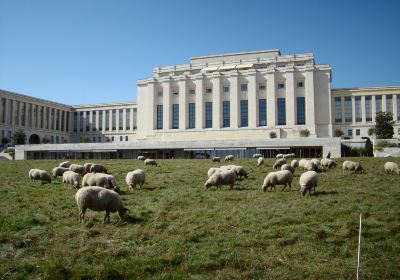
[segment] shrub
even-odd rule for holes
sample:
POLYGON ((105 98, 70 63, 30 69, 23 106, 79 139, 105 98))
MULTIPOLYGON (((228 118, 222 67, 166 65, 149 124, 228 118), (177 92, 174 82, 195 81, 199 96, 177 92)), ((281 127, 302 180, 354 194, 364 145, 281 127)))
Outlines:
POLYGON ((335 129, 333 134, 334 134, 335 137, 341 137, 345 134, 344 133, 341 129, 336 128, 338 129, 335 129))
POLYGON ((2 144, 5 145, 9 143, 10 141, 11 140, 5 137, 3 138, 2 139, 2 144))
POLYGON ((273 131, 269 133, 270 138, 277 138, 277 136, 276 132, 273 131))
POLYGON ((376 135, 378 139, 390 139, 393 137, 394 133, 393 124, 395 123, 393 120, 393 114, 389 112, 378 112, 375 119, 376 121, 375 129, 376 131, 376 135))
POLYGON ((91 141, 91 137, 87 135, 84 135, 80 137, 80 142, 83 143, 90 143, 91 141))
POLYGON ((307 129, 303 129, 302 131, 301 129, 299 133, 301 137, 309 137, 310 133, 311 132, 307 129))
POLYGON ((51 140, 47 137, 46 136, 42 138, 42 142, 43 144, 47 144, 51 142, 51 140))
POLYGON ((376 133, 376 129, 374 128, 369 128, 368 131, 368 135, 371 136, 375 135, 376 133))
POLYGON ((19 129, 17 130, 16 130, 12 136, 12 141, 13 145, 24 145, 26 142, 26 135, 24 131, 25 130, 19 129))

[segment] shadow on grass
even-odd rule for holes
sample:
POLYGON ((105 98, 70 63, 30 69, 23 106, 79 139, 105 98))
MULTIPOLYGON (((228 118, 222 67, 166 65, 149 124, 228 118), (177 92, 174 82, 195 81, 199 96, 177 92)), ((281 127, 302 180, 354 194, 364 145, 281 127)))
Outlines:
POLYGON ((315 196, 326 195, 334 195, 339 193, 336 191, 316 191, 311 194, 315 196))
POLYGON ((140 217, 133 215, 125 214, 124 221, 119 225, 121 226, 125 224, 142 224, 146 222, 146 219, 142 218, 144 217, 140 217))

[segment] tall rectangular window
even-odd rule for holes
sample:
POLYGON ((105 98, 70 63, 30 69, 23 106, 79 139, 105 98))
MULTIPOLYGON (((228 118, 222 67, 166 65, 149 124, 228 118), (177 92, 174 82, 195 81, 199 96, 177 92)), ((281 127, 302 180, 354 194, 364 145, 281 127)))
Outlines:
POLYGON ((230 127, 230 101, 223 101, 223 127, 230 127))
POLYGON ((98 117, 99 115, 98 120, 99 118, 98 123, 98 130, 101 131, 102 131, 103 127, 103 110, 99 110, 101 111, 98 111, 98 117))
POLYGON ((2 98, 2 110, 1 123, 4 123, 2 124, 6 123, 6 102, 7 102, 6 98, 2 98))
POLYGON ((386 95, 386 112, 388 112, 393 113, 393 95, 386 95))
POLYGON ((14 104, 13 100, 9 100, 9 124, 12 124, 13 120, 13 104, 14 104))
POLYGON ((107 110, 105 112, 105 130, 108 131, 109 131, 110 127, 110 120, 109 122, 110 118, 110 112, 111 111, 107 110))
POLYGON ((212 128, 212 102, 205 102, 205 128, 212 128))
POLYGON ((156 121, 157 119, 156 128, 159 129, 163 129, 163 105, 157 105, 157 112, 156 121))
POLYGON ((40 106, 40 118, 39 120, 41 130, 43 127, 44 129, 44 107, 42 106, 40 106))
POLYGON ((65 115, 65 111, 62 111, 61 114, 61 131, 64 131, 65 115))
POLYGON ((90 131, 90 120, 91 122, 90 117, 90 111, 87 111, 85 115, 85 121, 86 131, 90 131))
POLYGON ((46 107, 46 129, 48 130, 50 126, 50 108, 48 107, 46 107))
POLYGON ((129 108, 127 109, 126 110, 126 130, 130 130, 131 113, 131 109, 129 108))
POLYGON ((39 127, 39 121, 38 123, 39 115, 39 110, 38 105, 34 105, 34 127, 37 128, 39 127))
POLYGON ((57 109, 56 114, 56 130, 59 130, 60 128, 59 124, 60 126, 60 110, 57 109))
POLYGON ((179 104, 173 104, 172 111, 173 117, 172 128, 174 129, 178 129, 179 127, 179 104))
POLYGON ((362 121, 361 108, 361 96, 355 96, 355 116, 356 122, 360 122, 362 121))
POLYGON ((69 132, 69 128, 70 118, 70 112, 66 112, 66 131, 69 132))
POLYGON ((247 92, 248 88, 248 85, 246 84, 241 84, 240 86, 240 90, 243 92, 247 92))
MULTIPOLYGON (((248 125, 248 100, 241 100, 240 103, 240 118, 241 122, 240 126, 243 127, 247 127, 248 125)), ((247 84, 246 85, 247 87, 247 84)))
POLYGON ((400 121, 400 94, 398 94, 396 95, 397 101, 397 120, 400 121))
POLYGON ((92 131, 97 131, 96 123, 96 119, 97 111, 92 111, 92 117, 91 121, 92 131))
POLYGON ((344 100, 345 102, 345 122, 352 122, 352 105, 351 96, 346 96, 344 100))
POLYGON ((297 97, 296 102, 297 100, 297 124, 300 125, 304 125, 305 123, 305 97, 297 97))
POLYGON ((267 100, 265 99, 259 99, 259 126, 266 126, 267 124, 267 109, 266 111, 267 105, 267 100))
POLYGON ((79 112, 79 131, 82 132, 83 132, 84 123, 83 112, 79 112))
POLYGON ((133 112, 133 126, 134 124, 133 129, 137 129, 137 109, 134 109, 133 112))
POLYGON ((365 109, 366 121, 368 122, 372 121, 372 97, 370 96, 365 96, 365 109))
POLYGON ((279 98, 277 99, 278 109, 278 125, 286 125, 286 113, 285 98, 279 98))
POLYGON ((16 101, 16 108, 14 116, 14 121, 15 125, 20 125, 19 118, 20 102, 21 101, 16 101))
POLYGON ((114 109, 112 111, 112 130, 116 130, 116 125, 117 111, 118 110, 114 109))
POLYGON ((30 128, 34 127, 33 126, 32 112, 33 108, 32 106, 33 106, 32 104, 28 104, 28 123, 30 128))
POLYGON ((24 102, 22 103, 21 118, 21 126, 25 126, 26 125, 25 121, 26 115, 26 103, 24 102))
POLYGON ((341 101, 341 97, 335 97, 335 123, 341 123, 342 121, 342 112, 341 101))
POLYGON ((76 112, 74 112, 73 119, 73 132, 77 132, 78 122, 78 113, 76 112))
POLYGON ((119 130, 123 130, 123 109, 119 109, 119 130))
POLYGON ((189 128, 195 128, 195 103, 189 103, 189 128))
POLYGON ((376 109, 376 113, 381 112, 382 112, 382 96, 375 96, 376 109))

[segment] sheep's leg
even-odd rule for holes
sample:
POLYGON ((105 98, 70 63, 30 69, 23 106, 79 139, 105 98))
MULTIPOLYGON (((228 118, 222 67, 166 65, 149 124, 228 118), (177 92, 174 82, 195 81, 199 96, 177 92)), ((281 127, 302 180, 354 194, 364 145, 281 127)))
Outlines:
POLYGON ((289 188, 289 192, 291 189, 291 183, 288 183, 289 188))
POLYGON ((286 183, 285 183, 282 189, 282 191, 284 191, 286 187, 286 183))
POLYGON ((79 218, 80 222, 84 223, 84 218, 86 209, 84 208, 85 209, 81 209, 79 218))
POLYGON ((110 212, 106 210, 106 212, 103 223, 110 223, 110 212))

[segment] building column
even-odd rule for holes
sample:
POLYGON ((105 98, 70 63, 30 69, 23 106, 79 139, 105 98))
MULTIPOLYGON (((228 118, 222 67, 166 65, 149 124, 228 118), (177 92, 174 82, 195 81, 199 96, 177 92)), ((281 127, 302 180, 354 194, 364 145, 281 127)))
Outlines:
POLYGON ((149 97, 148 101, 149 101, 148 107, 149 113, 150 111, 148 123, 151 130, 155 130, 156 128, 156 115, 155 96, 156 95, 155 88, 155 80, 153 79, 152 81, 148 83, 148 91, 149 97))
POLYGON ((83 133, 85 133, 87 131, 86 128, 87 116, 88 118, 86 111, 84 111, 83 114, 83 121, 84 119, 83 126, 83 133))
POLYGON ((13 126, 17 125, 15 124, 15 120, 14 115, 15 117, 16 108, 17 106, 16 105, 17 101, 15 100, 10 100, 10 102, 13 102, 12 111, 10 113, 10 120, 9 124, 12 126, 13 126))
POLYGON ((393 120, 397 122, 398 117, 397 117, 398 115, 397 104, 398 102, 396 93, 395 95, 394 93, 392 97, 393 105, 393 120))
POLYGON ((170 79, 166 80, 168 81, 162 83, 163 93, 163 130, 167 130, 171 128, 171 113, 172 109, 171 104, 170 83, 170 79))
POLYGON ((362 124, 364 124, 365 126, 366 122, 366 109, 365 96, 361 96, 361 110, 362 124))
POLYGON ((287 125, 293 128, 296 123, 296 108, 295 87, 294 72, 294 68, 290 69, 289 68, 286 74, 286 125, 287 125))
POLYGON ((372 101, 371 99, 372 107, 372 122, 375 122, 376 112, 376 100, 375 96, 372 96, 372 101))
POLYGON ((107 131, 111 132, 112 130, 112 117, 113 119, 112 113, 113 115, 112 109, 107 110, 109 111, 109 119, 107 120, 109 123, 109 130, 107 131))
POLYGON ((89 131, 93 131, 93 126, 94 124, 92 122, 93 116, 93 112, 92 109, 89 113, 89 131))
POLYGON ((312 68, 306 72, 305 79, 305 93, 306 115, 306 123, 307 127, 310 131, 310 135, 315 135, 315 102, 314 81, 314 69, 312 68))
POLYGON ((135 118, 134 113, 134 109, 132 108, 130 109, 129 109, 131 114, 130 123, 130 131, 133 131, 134 129, 134 116, 135 118))
POLYGON ((342 124, 345 123, 345 107, 344 102, 344 98, 342 95, 341 100, 341 106, 342 120, 342 124))
POLYGON ((120 111, 122 109, 116 109, 116 132, 119 132, 120 131, 119 127, 120 129, 120 117, 119 119, 120 111))
POLYGON ((382 112, 387 112, 386 103, 386 95, 382 95, 382 112))
POLYGON ((102 131, 103 133, 106 132, 106 120, 107 122, 106 117, 106 110, 102 110, 102 131))
MULTIPOLYGON (((0 100, 0 124, 2 124, 1 120, 2 122, 3 112, 3 97, 1 97, 0 100)), ((0 138, 1 140, 3 137, 0 138)))
POLYGON ((200 129, 204 128, 205 113, 204 110, 204 91, 203 80, 203 76, 202 74, 200 78, 195 80, 195 88, 196 86, 195 92, 196 96, 195 97, 195 108, 196 112, 195 127, 196 129, 200 129))
POLYGON ((187 108, 187 93, 186 78, 183 79, 178 81, 179 93, 179 102, 178 100, 179 106, 179 129, 186 129, 188 128, 187 123, 188 125, 187 117, 188 119, 187 113, 188 109, 187 108))
MULTIPOLYGON (((230 88, 230 127, 233 128, 238 128, 239 126, 240 107, 239 96, 239 87, 238 74, 237 72, 230 77, 229 76, 230 88)), ((223 118, 223 109, 222 104, 219 104, 218 108, 218 112, 219 116, 222 116, 221 119, 221 125, 222 127, 223 118)))
MULTIPOLYGON (((217 72, 213 74, 212 81, 212 112, 212 119, 213 117, 212 124, 214 129, 218 129, 222 127, 222 112, 221 91, 221 85, 220 81, 221 77, 219 72, 217 72)), ((232 128, 232 118, 231 119, 231 123, 230 124, 232 128)), ((232 111, 232 101, 231 103, 231 109, 232 111)), ((232 116, 232 112, 231 111, 231 116, 232 116)), ((237 81, 237 76, 236 79, 237 81)))
POLYGON ((95 124, 94 124, 97 131, 99 131, 99 112, 101 111, 96 110, 96 113, 95 124))
MULTIPOLYGON (((21 119, 22 113, 21 115, 22 111, 22 106, 23 102, 21 101, 17 101, 19 102, 18 111, 18 117, 17 115, 18 121, 18 126, 22 127, 21 126, 21 119)), ((43 126, 44 124, 44 119, 43 121, 43 126)))
POLYGON ((267 126, 270 128, 275 127, 276 123, 276 89, 275 74, 273 69, 269 69, 267 75, 267 126))
POLYGON ((352 113, 352 124, 354 125, 356 124, 355 111, 355 96, 351 96, 352 113))
POLYGON ((257 100, 257 94, 258 90, 257 85, 257 73, 256 71, 252 69, 253 70, 249 70, 249 75, 248 96, 248 127, 251 128, 256 128, 257 126, 258 107, 257 100))

